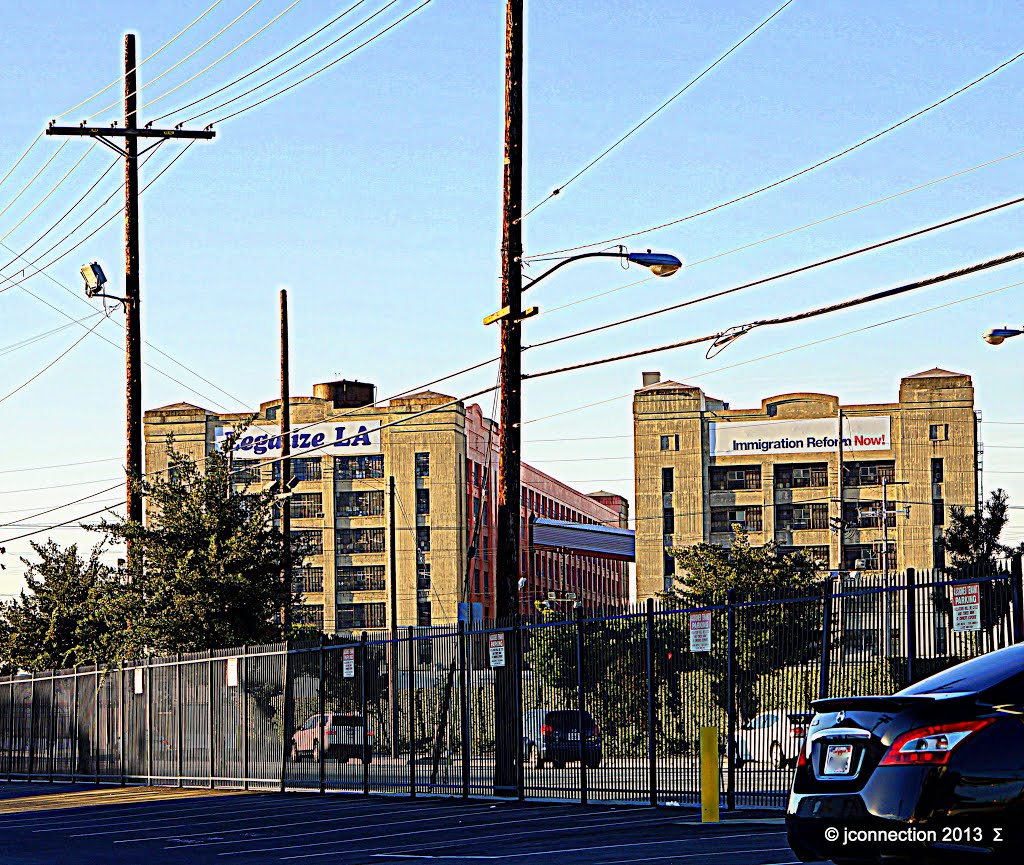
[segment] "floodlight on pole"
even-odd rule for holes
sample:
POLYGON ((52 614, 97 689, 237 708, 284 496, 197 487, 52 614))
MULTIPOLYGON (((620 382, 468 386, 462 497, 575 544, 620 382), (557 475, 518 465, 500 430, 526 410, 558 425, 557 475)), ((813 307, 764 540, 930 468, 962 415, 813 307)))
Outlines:
POLYGON ((93 262, 83 266, 80 270, 81 275, 85 283, 85 292, 88 297, 92 297, 99 293, 103 288, 107 281, 104 271, 98 262, 93 262))
POLYGON ((994 328, 987 332, 983 337, 984 341, 992 345, 999 345, 1007 339, 1024 334, 1024 330, 1008 328, 1004 326, 1003 328, 994 328))

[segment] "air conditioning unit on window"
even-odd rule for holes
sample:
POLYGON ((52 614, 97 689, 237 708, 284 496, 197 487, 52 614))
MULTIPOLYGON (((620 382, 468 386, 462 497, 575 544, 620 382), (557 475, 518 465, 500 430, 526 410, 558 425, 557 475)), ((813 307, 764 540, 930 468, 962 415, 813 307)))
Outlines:
POLYGON ((864 570, 869 569, 869 564, 868 560, 863 559, 859 559, 854 562, 854 568, 857 570, 864 570))

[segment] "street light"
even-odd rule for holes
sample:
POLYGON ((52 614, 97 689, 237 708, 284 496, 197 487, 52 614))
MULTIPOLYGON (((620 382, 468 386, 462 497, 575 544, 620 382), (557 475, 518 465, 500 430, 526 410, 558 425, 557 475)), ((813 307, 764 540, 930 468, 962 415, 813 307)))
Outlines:
POLYGON ((1007 328, 994 328, 987 332, 983 337, 986 342, 992 345, 999 345, 1007 339, 1024 334, 1024 330, 1007 328))

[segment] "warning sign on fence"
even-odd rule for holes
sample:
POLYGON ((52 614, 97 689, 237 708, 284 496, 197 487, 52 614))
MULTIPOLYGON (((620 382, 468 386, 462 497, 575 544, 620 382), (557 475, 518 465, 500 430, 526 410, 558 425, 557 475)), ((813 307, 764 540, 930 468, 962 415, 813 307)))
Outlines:
POLYGON ((492 633, 488 635, 488 642, 490 665, 493 668, 506 666, 504 633, 492 633))
POLYGON ((980 584, 953 585, 953 632, 977 631, 981 629, 980 612, 980 584))
POLYGON ((238 687, 239 683, 238 668, 238 657, 228 657, 226 665, 226 687, 238 687))
POLYGON ((344 648, 342 651, 342 670, 344 678, 355 678, 355 648, 344 648))
POLYGON ((689 614, 689 635, 691 652, 711 652, 711 612, 699 612, 689 614))

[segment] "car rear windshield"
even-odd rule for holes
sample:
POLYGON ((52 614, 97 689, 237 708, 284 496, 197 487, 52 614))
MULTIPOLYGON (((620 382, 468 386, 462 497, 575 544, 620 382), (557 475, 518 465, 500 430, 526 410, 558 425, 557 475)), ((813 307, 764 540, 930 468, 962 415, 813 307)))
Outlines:
MULTIPOLYGON (((571 710, 549 711, 545 717, 545 723, 553 727, 577 729, 579 724, 580 714, 578 711, 571 710)), ((593 717, 588 713, 583 711, 582 715, 584 727, 593 725, 593 717)))
POLYGON ((899 692, 898 695, 919 695, 962 692, 975 693, 987 690, 1004 682, 1013 677, 1024 673, 1024 643, 981 656, 938 673, 899 692))
POLYGON ((365 722, 361 716, 354 716, 350 715, 346 716, 340 715, 333 715, 333 725, 341 727, 363 727, 365 722))

